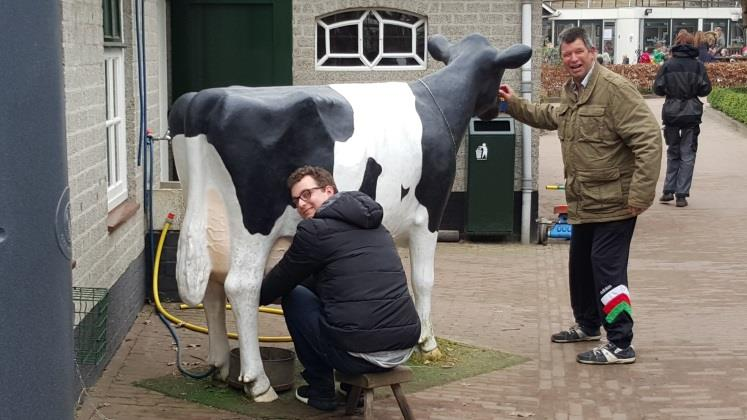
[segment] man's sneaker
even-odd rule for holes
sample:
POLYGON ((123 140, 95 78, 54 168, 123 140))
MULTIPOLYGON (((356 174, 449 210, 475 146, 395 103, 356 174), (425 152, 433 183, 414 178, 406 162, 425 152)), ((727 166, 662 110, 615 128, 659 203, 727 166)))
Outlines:
POLYGON ((669 202, 674 200, 675 198, 673 193, 663 193, 659 200, 661 202, 669 202))
POLYGON ((685 197, 677 197, 676 200, 676 207, 685 207, 689 204, 688 203, 685 197))
POLYGON ((632 345, 625 349, 621 349, 612 343, 606 343, 586 352, 580 353, 577 356, 578 363, 603 365, 612 364, 627 364, 634 363, 636 359, 635 351, 632 345))
POLYGON ((578 324, 572 326, 567 330, 562 331, 551 336, 551 341, 557 343, 567 343, 587 341, 592 341, 599 340, 601 337, 599 331, 592 333, 588 333, 583 330, 578 324))
POLYGON ((303 403, 320 410, 327 411, 334 411, 337 407, 337 403, 335 398, 322 398, 310 397, 310 385, 302 385, 304 386, 297 387, 295 391, 295 398, 303 403))

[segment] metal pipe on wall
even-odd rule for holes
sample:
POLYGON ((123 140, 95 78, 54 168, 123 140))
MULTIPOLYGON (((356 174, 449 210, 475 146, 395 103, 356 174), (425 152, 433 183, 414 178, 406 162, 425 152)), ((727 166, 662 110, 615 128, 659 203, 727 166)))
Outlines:
MULTIPOLYGON (((530 244, 531 218, 531 211, 533 184, 532 167, 532 130, 530 126, 522 123, 522 208, 521 231, 521 242, 525 244, 530 244)), ((532 0, 522 0, 522 43, 532 48, 532 0)), ((531 101, 532 95, 532 58, 521 67, 521 92, 524 99, 531 101)))
POLYGON ((0 353, 4 358, 0 388, 0 417, 11 419, 72 419, 75 407, 71 252, 63 80, 60 0, 55 0, 0 1, 0 55, 3 59, 0 75, 0 130, 3 149, 0 155, 0 275, 4 305, 0 306, 0 353))

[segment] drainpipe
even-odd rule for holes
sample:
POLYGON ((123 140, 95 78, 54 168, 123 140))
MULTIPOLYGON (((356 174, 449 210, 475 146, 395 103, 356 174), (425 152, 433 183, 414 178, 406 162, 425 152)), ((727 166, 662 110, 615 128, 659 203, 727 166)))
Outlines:
MULTIPOLYGON (((532 195, 533 190, 532 165, 532 130, 530 126, 526 124, 522 124, 522 209, 521 232, 521 242, 524 244, 530 244, 531 213, 532 195)), ((532 0, 522 0, 522 43, 532 48, 532 0)), ((522 66, 521 77, 521 92, 524 99, 531 101, 532 94, 532 58, 522 66)))
POLYGON ((70 215, 67 164, 63 86, 61 8, 59 0, 36 0, 32 1, 0 1, 0 57, 4 57, 0 77, 0 126, 2 149, 0 156, 0 274, 3 302, 0 307, 1 331, 0 353, 3 357, 0 384, 0 417, 10 419, 73 419, 76 399, 74 365, 70 215))

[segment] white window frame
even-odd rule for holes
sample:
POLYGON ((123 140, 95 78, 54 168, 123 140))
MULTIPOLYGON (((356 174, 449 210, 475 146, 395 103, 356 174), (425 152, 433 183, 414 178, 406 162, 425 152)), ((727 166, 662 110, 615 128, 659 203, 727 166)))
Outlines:
POLYGON ((316 27, 322 27, 325 31, 325 54, 318 59, 318 33, 315 27, 315 69, 323 71, 356 71, 387 70, 391 71, 406 70, 424 70, 427 66, 427 50, 428 30, 426 17, 410 12, 401 10, 377 8, 357 9, 364 12, 359 18, 330 24, 325 23, 322 19, 336 14, 350 12, 356 9, 347 9, 323 15, 316 18, 316 27), (384 53, 384 25, 392 25, 410 28, 412 32, 412 41, 410 53, 384 53), (358 53, 330 53, 330 30, 345 26, 357 26, 358 32, 358 53), (363 52, 363 23, 369 14, 373 14, 379 22, 379 51, 377 57, 372 61, 368 61, 363 52), (412 24, 383 18, 378 12, 380 10, 389 10, 419 18, 416 22, 412 24), (362 61, 360 66, 331 66, 323 64, 330 58, 358 58, 362 61), (378 65, 382 58, 412 58, 418 61, 418 65, 378 65), (422 24, 424 32, 423 44, 424 58, 417 56, 417 30, 422 24))
POLYGON ((108 183, 107 194, 109 212, 127 199, 127 172, 126 139, 125 100, 124 69, 124 48, 104 48, 104 61, 106 100, 106 111, 105 138, 107 149, 107 179, 108 183))

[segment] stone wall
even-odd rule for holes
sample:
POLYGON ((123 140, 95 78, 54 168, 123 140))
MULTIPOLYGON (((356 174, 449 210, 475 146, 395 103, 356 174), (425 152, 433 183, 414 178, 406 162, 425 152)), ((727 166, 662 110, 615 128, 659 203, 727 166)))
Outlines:
MULTIPOLYGON (((391 8, 413 13, 427 17, 427 35, 442 34, 454 43, 470 33, 479 33, 487 37, 495 47, 504 48, 521 41, 521 2, 516 0, 466 0, 435 1, 369 0, 326 0, 322 1, 293 1, 293 80, 295 85, 309 85, 354 82, 411 81, 438 70, 444 65, 428 56, 426 70, 380 71, 331 71, 315 69, 316 18, 340 10, 356 8, 391 8)), ((453 191, 464 191, 466 174, 465 145, 466 141, 462 141, 457 157, 457 171, 453 191)), ((534 51, 541 51, 541 2, 532 2, 533 17, 534 51)), ((515 190, 521 190, 521 130, 517 128, 515 179, 515 190)), ((518 89, 521 77, 520 70, 506 70, 503 80, 518 89)), ((536 190, 537 151, 535 134, 533 150, 535 188, 536 190)), ((533 77, 534 96, 539 94, 539 77, 533 77)), ((539 75, 539 60, 533 60, 533 74, 539 75)))
MULTIPOLYGON (((142 216, 143 204, 142 167, 137 165, 139 122, 139 105, 136 43, 134 34, 133 1, 122 0, 123 44, 125 60, 125 88, 128 202, 139 206, 138 210, 114 231, 109 231, 107 220, 109 213, 107 206, 107 150, 105 130, 105 95, 103 17, 101 0, 62 0, 62 17, 64 73, 73 255, 76 265, 73 271, 73 285, 80 286, 109 288, 120 278, 130 265, 143 251, 144 220, 142 216)), ((158 85, 158 36, 157 7, 162 0, 150 0, 146 2, 147 73, 149 126, 159 127, 157 93, 163 88, 158 85)))
MULTIPOLYGON (((105 52, 102 4, 101 0, 62 0, 62 29, 66 116, 66 129, 71 212, 71 231, 74 261, 73 286, 109 289, 109 303, 107 313, 107 349, 100 362, 94 365, 81 364, 77 368, 76 397, 82 387, 94 384, 130 329, 144 302, 146 287, 147 269, 144 243, 145 221, 143 214, 143 167, 137 163, 140 125, 140 98, 138 84, 138 57, 133 16, 135 0, 122 0, 122 47, 124 58, 124 74, 127 198, 125 202, 132 210, 115 228, 111 228, 117 209, 109 211, 107 194, 108 182, 104 57, 105 52)), ((159 97, 166 86, 159 86, 160 59, 165 25, 165 0, 145 0, 147 126, 159 132, 162 113, 159 97)), ((154 152, 154 182, 158 186, 158 144, 154 152)))

